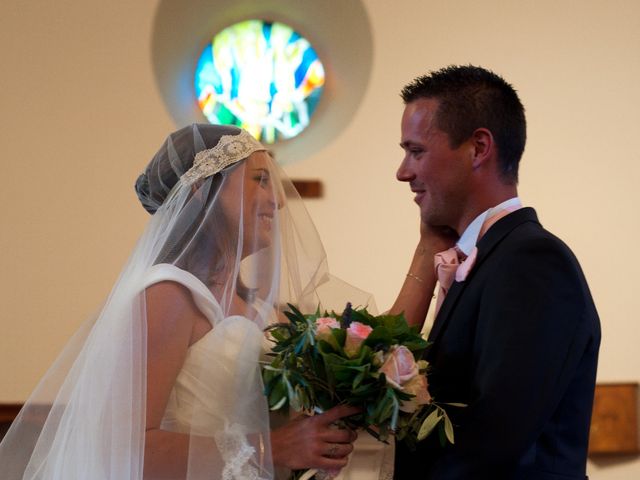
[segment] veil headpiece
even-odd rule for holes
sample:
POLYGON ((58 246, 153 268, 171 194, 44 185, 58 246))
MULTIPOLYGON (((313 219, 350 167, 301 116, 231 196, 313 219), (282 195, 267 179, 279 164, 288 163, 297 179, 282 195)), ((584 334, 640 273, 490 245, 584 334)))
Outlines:
POLYGON ((195 156, 193 162, 193 166, 186 172, 182 176, 180 180, 187 185, 191 185, 197 180, 206 178, 215 174, 227 167, 239 161, 248 157, 252 152, 266 150, 264 146, 245 130, 243 130, 237 135, 223 135, 218 143, 215 147, 198 152, 195 156))

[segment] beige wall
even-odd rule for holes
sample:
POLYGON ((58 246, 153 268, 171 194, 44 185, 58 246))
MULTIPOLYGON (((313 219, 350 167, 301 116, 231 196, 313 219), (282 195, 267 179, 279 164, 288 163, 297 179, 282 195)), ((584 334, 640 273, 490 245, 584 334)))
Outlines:
MULTIPOLYGON (((634 142, 639 130, 640 88, 640 3, 634 0, 584 1, 484 1, 366 0, 375 42, 373 73, 362 103, 348 128, 319 152, 286 168, 292 176, 320 178, 326 186, 325 198, 307 203, 325 243, 333 273, 375 294, 380 308, 389 306, 402 279, 416 239, 417 211, 406 186, 394 181, 394 173, 402 154, 399 147, 400 88, 415 75, 451 63, 477 63, 500 72, 517 87, 528 112, 529 140, 521 171, 521 195, 525 203, 536 207, 543 223, 573 246, 589 279, 604 328, 598 381, 637 381, 640 376, 640 357, 636 314, 640 309, 635 277, 640 265, 633 240, 640 235, 638 179, 640 171, 640 153, 634 142)), ((0 402, 23 402, 78 325, 103 299, 147 219, 131 188, 137 174, 174 125, 159 96, 150 66, 150 40, 156 1, 116 2, 68 0, 53 2, 1 2, 0 7, 0 44, 3 50, 0 80, 0 171, 4 180, 0 193, 0 266, 0 402)), ((593 480, 630 479, 640 475, 640 462, 635 458, 588 466, 593 480)))

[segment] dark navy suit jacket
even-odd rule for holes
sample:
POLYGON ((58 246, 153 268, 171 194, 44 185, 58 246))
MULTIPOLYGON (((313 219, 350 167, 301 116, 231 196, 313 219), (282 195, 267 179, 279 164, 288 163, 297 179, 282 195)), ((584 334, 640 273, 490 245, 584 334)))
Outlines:
POLYGON ((432 437, 420 443, 416 452, 410 452, 401 444, 397 445, 395 479, 472 480, 484 479, 499 480, 584 480, 600 333, 599 319, 586 282, 576 258, 564 243, 541 227, 532 208, 522 208, 497 221, 479 241, 477 260, 465 281, 453 284, 434 323, 428 339, 432 342, 425 358, 430 362, 429 389, 436 401, 466 403, 466 408, 447 408, 455 427, 455 445, 443 447, 432 437))

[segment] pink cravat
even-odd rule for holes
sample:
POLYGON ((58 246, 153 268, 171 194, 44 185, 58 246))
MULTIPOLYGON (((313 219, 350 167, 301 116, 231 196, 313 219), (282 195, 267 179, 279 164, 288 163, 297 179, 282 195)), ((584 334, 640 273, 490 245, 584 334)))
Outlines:
MULTIPOLYGON (((454 280, 461 282, 465 280, 475 263, 478 248, 474 247, 468 257, 456 246, 455 246, 444 251, 437 253, 434 258, 435 269, 439 284, 435 314, 437 315, 444 300, 454 280)), ((481 228, 477 242, 488 231, 490 227, 500 219, 519 208, 509 208, 502 211, 485 220, 481 228)))
POLYGON ((439 284, 436 307, 436 316, 439 311, 445 297, 453 283, 457 270, 463 260, 464 262, 464 254, 455 246, 444 251, 437 253, 434 258, 435 269, 439 284))

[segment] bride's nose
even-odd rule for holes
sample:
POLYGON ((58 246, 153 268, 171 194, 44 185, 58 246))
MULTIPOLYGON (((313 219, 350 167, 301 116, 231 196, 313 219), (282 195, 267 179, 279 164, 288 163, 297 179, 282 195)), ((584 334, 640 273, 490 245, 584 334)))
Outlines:
POLYGON ((282 185, 276 184, 272 186, 272 194, 270 200, 275 209, 279 210, 285 205, 286 201, 286 197, 282 185))

